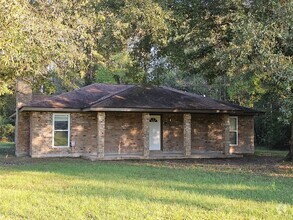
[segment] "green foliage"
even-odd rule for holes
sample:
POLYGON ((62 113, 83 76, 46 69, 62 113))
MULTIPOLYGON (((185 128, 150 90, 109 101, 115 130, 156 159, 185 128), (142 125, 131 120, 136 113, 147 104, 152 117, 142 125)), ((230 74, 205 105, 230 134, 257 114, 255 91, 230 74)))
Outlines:
POLYGON ((76 80, 81 80, 82 77, 92 71, 93 64, 103 62, 103 57, 99 54, 95 43, 98 38, 103 25, 101 18, 97 16, 93 9, 92 2, 88 1, 82 1, 74 2, 65 0, 59 1, 28 1, 24 0, 11 2, 1 1, 0 11, 1 25, 2 23, 0 45, 2 58, 0 61, 0 66, 1 80, 5 80, 5 84, 1 85, 2 93, 11 88, 14 83, 15 78, 19 77, 23 78, 29 76, 33 79, 34 84, 41 84, 51 79, 51 72, 57 75, 58 78, 62 79, 64 85, 73 88, 76 80))
MULTIPOLYGON (((293 1, 245 1, 238 0, 230 1, 186 1, 168 1, 176 18, 173 35, 165 50, 170 62, 178 68, 180 73, 184 73, 184 77, 175 75, 173 79, 182 79, 184 85, 190 85, 185 90, 199 91, 204 94, 234 102, 245 106, 256 107, 266 111, 266 116, 260 118, 257 122, 258 139, 259 143, 265 143, 271 146, 288 146, 289 134, 288 124, 292 123, 293 91, 292 29, 293 23, 293 1), (208 92, 205 80, 211 88, 217 88, 219 79, 222 84, 221 89, 217 95, 208 92), (272 104, 274 108, 273 112, 263 104, 272 104)), ((168 78, 168 82, 173 80, 168 78)))
POLYGON ((109 69, 102 66, 101 66, 97 68, 95 75, 95 81, 98 83, 106 83, 113 84, 118 83, 115 80, 114 76, 112 74, 109 70, 109 69))
MULTIPOLYGON (((136 80, 133 73, 130 73, 130 69, 134 66, 131 65, 133 64, 131 59, 129 53, 125 52, 126 53, 119 53, 112 55, 109 59, 108 65, 107 66, 103 66, 103 65, 99 66, 97 72, 96 71, 96 76, 97 82, 104 82, 121 84, 132 83, 136 81, 136 80)), ((136 72, 137 77, 139 73, 140 72, 136 72)))
POLYGON ((212 82, 203 76, 198 74, 188 74, 182 73, 178 74, 178 71, 171 71, 164 75, 165 76, 164 80, 164 84, 170 87, 175 88, 182 90, 196 93, 201 95, 215 98, 221 100, 228 100, 227 87, 228 81, 227 77, 223 76, 215 78, 214 78, 212 82))
POLYGON ((13 140, 14 132, 14 126, 10 123, 12 122, 8 120, 2 116, 0 116, 0 140, 3 141, 8 141, 8 140, 12 141, 13 140))
POLYGON ((102 65, 123 73, 127 67, 127 81, 146 82, 151 60, 150 51, 152 47, 166 45, 168 37, 168 20, 170 13, 162 8, 157 2, 151 0, 145 1, 138 0, 132 1, 82 1, 74 2, 66 0, 58 1, 29 1, 24 0, 16 2, 0 1, 0 14, 1 33, 0 46, 0 74, 1 86, 0 95, 11 91, 17 77, 23 78, 28 77, 33 78, 32 83, 36 88, 41 85, 45 86, 46 93, 54 92, 54 82, 56 78, 62 80, 65 89, 72 89, 82 82, 89 84, 95 81, 95 71, 102 65), (123 66, 121 71, 117 69, 116 63, 111 61, 122 54, 126 55, 130 61, 127 66, 123 66))
MULTIPOLYGON (((179 1, 167 0, 108 0, 98 1, 90 0, 72 1, 68 0, 52 1, 8 1, 0 0, 0 95, 13 93, 16 78, 29 78, 36 91, 42 87, 45 94, 58 93, 96 82, 118 83, 165 84, 247 106, 262 108, 264 102, 271 103, 273 99, 278 100, 275 111, 276 119, 270 122, 279 124, 272 131, 287 129, 287 124, 292 123, 293 95, 293 32, 293 1, 251 1, 237 0, 205 1, 183 0, 179 1)), ((264 117, 265 121, 271 117, 264 117)))
POLYGON ((279 117, 281 117, 281 113, 277 111, 268 111, 262 116, 258 116, 256 119, 255 123, 256 139, 256 143, 259 145, 267 146, 271 149, 276 149, 285 150, 289 148, 290 134, 290 125, 286 124, 279 120, 279 117))
POLYGON ((229 99, 245 105, 252 106, 254 102, 260 99, 262 95, 273 88, 283 94, 284 86, 283 82, 289 84, 292 88, 292 56, 289 51, 291 51, 290 37, 293 10, 291 1, 280 3, 274 1, 270 1, 266 4, 253 1, 249 3, 245 4, 241 1, 223 1, 201 2, 181 1, 172 3, 177 17, 178 25, 178 31, 172 40, 169 49, 169 57, 179 66, 181 70, 190 74, 197 74, 202 75, 211 80, 221 76, 228 76, 227 84, 230 86, 226 89, 230 96, 229 99), (182 10, 186 13, 183 17, 182 10))
POLYGON ((115 76, 118 83, 124 82, 128 82, 143 83, 141 84, 156 82, 158 78, 150 77, 148 76, 153 69, 153 65, 151 64, 156 57, 152 56, 152 49, 155 47, 160 48, 165 46, 168 42, 169 30, 168 22, 171 16, 170 12, 161 6, 158 2, 151 0, 144 1, 140 0, 136 0, 132 1, 103 1, 98 4, 99 12, 104 15, 108 25, 105 33, 105 37, 102 38, 102 47, 107 49, 107 61, 106 65, 115 76), (127 62, 124 61, 126 57, 127 62))
POLYGON ((14 137, 14 128, 13 121, 8 117, 11 115, 15 112, 15 96, 13 95, 3 95, 1 96, 0 97, 0 140, 4 141, 13 141, 14 137))

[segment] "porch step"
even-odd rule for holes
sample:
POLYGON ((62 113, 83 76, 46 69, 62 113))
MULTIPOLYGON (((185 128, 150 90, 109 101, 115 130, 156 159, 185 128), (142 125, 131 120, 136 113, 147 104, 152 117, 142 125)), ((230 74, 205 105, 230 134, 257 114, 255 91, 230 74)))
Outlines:
POLYGON ((146 160, 150 160, 179 159, 202 159, 221 158, 241 158, 244 156, 238 154, 226 155, 219 153, 209 153, 193 154, 189 156, 186 156, 182 154, 176 154, 172 153, 174 154, 169 154, 151 155, 151 153, 149 157, 144 157, 143 155, 139 155, 129 154, 130 155, 124 154, 109 154, 104 156, 104 158, 100 158, 96 156, 82 156, 82 158, 87 159, 92 161, 103 160, 109 161, 112 160, 135 160, 139 159, 146 160))

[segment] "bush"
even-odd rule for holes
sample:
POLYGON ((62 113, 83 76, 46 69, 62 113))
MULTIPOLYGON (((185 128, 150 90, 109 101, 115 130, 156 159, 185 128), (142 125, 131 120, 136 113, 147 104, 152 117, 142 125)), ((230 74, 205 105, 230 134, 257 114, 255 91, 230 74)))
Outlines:
POLYGON ((264 115, 256 117, 255 123, 256 143, 258 145, 264 146, 268 146, 271 149, 285 150, 289 149, 290 133, 290 125, 285 124, 279 120, 279 114, 276 112, 271 112, 267 111, 264 115))
POLYGON ((5 118, 1 116, 0 117, 0 140, 3 142, 13 141, 14 136, 14 132, 15 128, 10 122, 9 119, 5 118))

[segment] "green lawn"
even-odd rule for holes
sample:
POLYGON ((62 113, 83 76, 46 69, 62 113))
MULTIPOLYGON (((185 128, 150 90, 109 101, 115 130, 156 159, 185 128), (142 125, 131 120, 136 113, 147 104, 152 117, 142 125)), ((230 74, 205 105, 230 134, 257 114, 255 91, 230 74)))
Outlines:
POLYGON ((8 155, 12 155, 14 154, 14 150, 15 144, 12 142, 0 142, 0 160, 2 156, 3 157, 6 157, 8 155))
POLYGON ((264 147, 256 147, 255 152, 256 155, 263 156, 274 156, 285 157, 288 153, 288 151, 272 150, 270 150, 264 147))
POLYGON ((293 213, 293 197, 292 193, 293 185, 292 170, 285 175, 270 175, 249 171, 245 168, 239 167, 235 169, 229 164, 215 167, 207 164, 199 165, 193 162, 167 161, 132 161, 92 162, 79 159, 20 159, 14 158, 10 160, 2 157, 0 161, 0 219, 292 219, 293 213))
POLYGON ((177 168, 153 166, 146 164, 137 164, 118 162, 94 162, 64 159, 64 162, 49 161, 42 163, 27 165, 3 166, 0 171, 0 216, 5 219, 85 219, 98 218, 105 219, 109 218, 140 219, 192 219, 196 218, 215 219, 246 219, 250 218, 269 219, 290 219, 293 215, 292 189, 293 185, 292 179, 285 177, 281 178, 230 172, 213 172, 200 168, 177 168))
POLYGON ((7 148, 13 148, 15 144, 13 143, 15 142, 0 142, 0 149, 7 148))

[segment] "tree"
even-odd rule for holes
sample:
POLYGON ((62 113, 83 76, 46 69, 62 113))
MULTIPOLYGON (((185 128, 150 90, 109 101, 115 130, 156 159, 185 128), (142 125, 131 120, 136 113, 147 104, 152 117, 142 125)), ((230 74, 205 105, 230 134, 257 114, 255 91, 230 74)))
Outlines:
POLYGON ((53 78, 60 78, 65 86, 73 88, 76 80, 80 80, 86 73, 90 72, 94 62, 97 63, 101 58, 92 48, 97 35, 98 37, 96 24, 100 24, 91 4, 86 1, 80 1, 76 2, 64 0, 56 2, 54 1, 5 1, 1 0, 0 5, 0 14, 1 32, 0 47, 1 51, 0 70, 0 78, 1 82, 0 94, 11 92, 16 78, 30 77, 33 81, 35 85, 45 84, 49 86, 50 82, 53 78))
POLYGON ((150 81, 147 76, 151 69, 151 49, 155 47, 159 48, 167 43, 169 12, 163 9, 156 1, 150 0, 144 1, 140 0, 126 1, 96 1, 92 0, 72 1, 67 0, 55 1, 43 1, 39 0, 29 1, 25 0, 8 2, 1 0, 0 13, 1 30, 0 49, 0 75, 1 85, 0 94, 11 92, 16 78, 30 77, 36 87, 43 85, 47 93, 53 93, 55 81, 62 82, 65 88, 72 89, 78 84, 89 84, 95 81, 95 72, 102 68, 117 68, 115 60, 122 54, 129 58, 129 62, 123 68, 127 68, 127 78, 138 82, 145 82, 150 81))
POLYGON ((279 120, 284 124, 292 114, 292 108, 286 106, 286 102, 292 102, 292 63, 292 32, 293 10, 292 1, 244 1, 240 0, 226 1, 186 1, 168 1, 169 6, 172 10, 176 19, 173 26, 173 35, 170 42, 165 49, 168 58, 183 74, 204 76, 212 86, 218 78, 223 78, 226 89, 227 99, 239 104, 252 107, 266 98, 271 99, 276 99, 276 109, 280 114, 279 120))
POLYGON ((149 0, 115 1, 108 1, 106 0, 97 5, 100 13, 104 14, 108 25, 106 32, 100 42, 101 48, 106 47, 108 53, 106 66, 110 69, 117 69, 117 63, 123 63, 122 67, 125 76, 123 81, 125 82, 129 81, 143 84, 156 82, 160 76, 154 77, 151 73, 161 67, 154 68, 153 61, 159 57, 160 49, 166 46, 168 42, 169 30, 169 19, 171 19, 170 11, 160 5, 160 1, 149 0))
MULTIPOLYGON (((257 1, 235 0, 205 1, 183 0, 179 1, 167 0, 111 0, 100 1, 90 0, 72 1, 68 0, 52 1, 32 0, 8 1, 0 0, 0 95, 13 92, 15 78, 30 78, 33 85, 37 88, 42 85, 46 93, 69 90, 85 84, 104 81, 122 83, 161 84, 165 82, 184 89, 193 91, 252 107, 262 107, 268 102, 274 111, 268 113, 275 126, 283 127, 292 120, 292 80, 293 74, 292 61, 293 47, 292 32, 293 10, 292 1, 257 1), (173 84, 177 80, 178 84, 173 84)), ((273 130, 271 126, 266 129, 273 130)))

